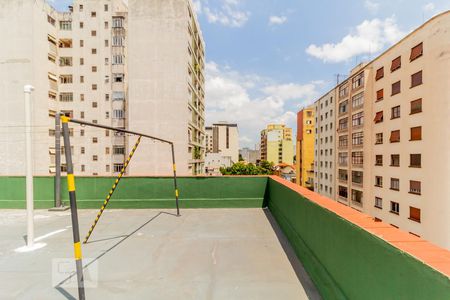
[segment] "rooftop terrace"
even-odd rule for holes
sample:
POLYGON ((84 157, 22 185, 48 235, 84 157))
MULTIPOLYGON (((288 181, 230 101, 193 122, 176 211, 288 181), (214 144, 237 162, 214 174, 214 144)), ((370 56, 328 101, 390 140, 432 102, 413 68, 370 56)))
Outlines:
MULTIPOLYGON (((174 206, 172 178, 159 177, 124 177, 112 199, 105 214, 100 221, 89 243, 83 246, 85 272, 98 269, 98 287, 86 289, 87 298, 131 298, 153 297, 157 299, 286 299, 319 298, 319 294, 325 299, 446 299, 450 294, 450 252, 382 222, 376 222, 370 217, 277 177, 183 177, 179 179, 181 218, 170 214, 174 206)), ((24 212, 15 210, 2 210, 0 234, 4 237, 0 243, 0 298, 22 298, 71 299, 76 296, 76 289, 63 286, 56 289, 52 286, 52 259, 67 258, 73 263, 69 212, 38 211, 36 222, 36 233, 47 246, 29 253, 15 253, 14 249, 24 245, 22 236, 25 231, 24 212)), ((76 178, 81 235, 89 228, 96 211, 89 208, 99 208, 112 182, 113 178, 76 178)), ((24 177, 1 177, 0 182, 0 208, 24 208, 24 177)), ((35 178, 36 206, 42 208, 52 207, 53 177, 35 178)))

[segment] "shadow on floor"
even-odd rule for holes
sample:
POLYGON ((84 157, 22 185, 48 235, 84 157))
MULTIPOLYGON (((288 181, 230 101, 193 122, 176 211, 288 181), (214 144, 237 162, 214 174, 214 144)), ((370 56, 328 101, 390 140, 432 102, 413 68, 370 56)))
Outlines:
POLYGON ((289 242, 287 238, 284 234, 280 227, 268 208, 264 208, 263 210, 279 241, 291 264, 291 265, 295 272, 297 277, 304 289, 309 299, 316 300, 321 300, 322 298, 316 287, 310 278, 289 242))
MULTIPOLYGON (((163 214, 171 215, 177 217, 177 215, 175 214, 161 211, 130 233, 126 235, 122 235, 103 239, 96 240, 88 242, 88 244, 97 242, 110 240, 114 239, 121 238, 119 241, 99 255, 87 264, 82 267, 85 269, 115 248, 121 244, 130 237, 134 235, 138 231, 163 214)), ((55 286, 55 289, 59 291, 66 299, 72 300, 76 299, 67 291, 60 285, 62 285, 75 276, 76 276, 76 271, 55 286)))

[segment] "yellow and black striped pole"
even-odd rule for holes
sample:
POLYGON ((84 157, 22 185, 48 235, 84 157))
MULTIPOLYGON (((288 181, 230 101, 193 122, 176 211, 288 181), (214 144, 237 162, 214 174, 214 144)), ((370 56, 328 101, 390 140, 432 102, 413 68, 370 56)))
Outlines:
POLYGON ((108 204, 124 173, 139 144, 142 137, 140 135, 135 144, 123 166, 112 187, 108 194, 99 211, 88 233, 85 238, 83 243, 86 244, 92 233, 102 214, 108 204))
POLYGON ((73 235, 74 247, 74 253, 76 265, 78 288, 79 300, 85 300, 84 279, 83 274, 82 255, 80 242, 79 229, 75 188, 75 181, 73 171, 73 167, 71 150, 70 143, 70 136, 68 123, 71 119, 63 115, 61 117, 63 133, 65 153, 66 162, 67 170, 67 180, 70 203, 71 214, 73 235))
POLYGON ((175 158, 174 147, 173 143, 171 143, 172 160, 173 166, 173 176, 174 182, 175 196, 176 202, 177 216, 180 216, 179 207, 179 193, 177 185, 176 168, 175 158))

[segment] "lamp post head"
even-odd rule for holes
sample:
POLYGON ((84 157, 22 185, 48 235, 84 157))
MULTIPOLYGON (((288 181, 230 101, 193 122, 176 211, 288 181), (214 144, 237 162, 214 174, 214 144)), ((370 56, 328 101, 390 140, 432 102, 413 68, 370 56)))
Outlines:
POLYGON ((24 88, 24 92, 27 93, 31 93, 34 89, 35 88, 31 85, 25 85, 24 88))

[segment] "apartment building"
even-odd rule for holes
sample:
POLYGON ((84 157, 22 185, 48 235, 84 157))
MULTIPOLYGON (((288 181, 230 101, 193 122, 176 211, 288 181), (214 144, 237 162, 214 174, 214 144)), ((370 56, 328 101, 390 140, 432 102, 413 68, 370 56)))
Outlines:
POLYGON ((292 128, 289 128, 284 125, 280 124, 269 124, 266 129, 261 131, 261 160, 266 160, 275 164, 284 163, 289 165, 293 165, 293 151, 292 128))
POLYGON ((315 122, 314 118, 315 114, 314 105, 301 110, 297 114, 297 128, 296 151, 296 182, 300 185, 308 188, 312 190, 314 189, 314 138, 315 135, 314 130, 315 122))
POLYGON ((336 93, 335 110, 337 111, 336 122, 336 143, 337 147, 335 156, 335 160, 337 164, 335 177, 336 181, 335 199, 344 204, 352 207, 358 210, 363 210, 364 180, 364 158, 368 156, 364 152, 364 114, 367 113, 369 104, 365 99, 365 89, 367 85, 368 75, 368 69, 366 65, 360 64, 353 69, 348 79, 343 82, 336 87, 336 93))
POLYGON ((450 170, 448 162, 450 150, 450 110, 448 104, 450 93, 448 82, 450 75, 450 10, 434 17, 370 62, 356 66, 350 73, 349 77, 315 102, 316 121, 315 164, 315 188, 320 193, 415 235, 420 236, 442 247, 450 248, 450 170), (327 172, 328 178, 334 178, 334 187, 328 184, 328 193, 321 188, 327 172), (327 160, 326 149, 334 155, 334 161, 327 160), (329 172, 325 171, 327 161, 332 166, 329 172))
MULTIPOLYGON (((145 1, 129 0, 129 41, 128 45, 130 56, 128 61, 129 67, 129 94, 128 125, 131 130, 137 130, 174 141, 178 173, 186 175, 204 174, 205 140, 205 93, 204 62, 205 46, 193 6, 190 0, 172 0, 168 1, 152 0, 145 1)), ((132 174, 170 174, 172 169, 170 148, 166 145, 149 141, 144 141, 136 155, 136 163, 129 166, 132 174)))
POLYGON ((336 125, 335 121, 336 111, 335 107, 336 95, 335 89, 334 88, 317 100, 314 104, 315 117, 314 130, 315 134, 314 149, 314 191, 331 199, 336 199, 336 189, 335 172, 336 168, 335 159, 336 125))
POLYGON ((371 160, 370 169, 370 187, 367 194, 367 211, 375 217, 446 248, 450 249, 450 169, 449 165, 450 141, 450 108, 449 104, 450 88, 448 83, 450 78, 450 12, 446 12, 434 17, 371 62, 369 75, 373 88, 369 99, 373 108, 368 123, 367 131, 370 138, 365 148, 371 160))
POLYGON ((228 123, 224 121, 212 125, 212 153, 219 153, 223 156, 227 156, 230 157, 233 163, 238 162, 239 158, 239 135, 238 128, 237 124, 228 123))
POLYGON ((259 149, 251 149, 247 147, 245 147, 241 149, 240 148, 239 153, 243 160, 249 163, 257 164, 260 160, 261 155, 259 149))
POLYGON ((205 149, 206 153, 212 153, 213 151, 213 127, 211 126, 206 126, 205 129, 205 142, 206 140, 205 149))
MULTIPOLYGON (((153 8, 157 1, 140 2, 138 6, 133 1, 111 0, 98 1, 90 0, 75 0, 66 12, 58 12, 43 0, 0 1, 2 13, 0 24, 9 29, 1 32, 4 43, 0 50, 0 60, 3 66, 0 70, 1 85, 0 90, 5 97, 5 107, 0 114, 0 127, 7 129, 0 132, 2 146, 6 151, 1 153, 0 175, 23 175, 25 169, 23 163, 24 152, 23 133, 23 85, 30 84, 36 88, 33 94, 33 123, 34 169, 35 175, 46 175, 55 171, 54 126, 54 115, 58 110, 73 118, 120 128, 134 129, 174 141, 180 174, 191 174, 202 170, 204 102, 203 89, 203 60, 195 66, 189 51, 203 59, 203 42, 196 43, 195 50, 182 50, 174 44, 172 51, 165 51, 169 41, 179 41, 179 37, 169 30, 182 21, 173 19, 174 10, 167 8, 157 21, 167 30, 159 32, 167 42, 163 43, 159 36, 151 36, 148 31, 142 33, 135 27, 138 17, 130 24, 129 14, 135 15, 145 7, 153 8), (141 58, 142 68, 136 68, 137 63, 129 58, 149 49, 156 51, 152 57, 167 61, 169 56, 179 65, 169 68, 159 68, 159 72, 178 71, 185 76, 161 76, 151 72, 141 58), (158 103, 147 94, 144 102, 141 86, 129 83, 147 81, 154 83, 153 95, 158 92, 158 103), (185 132, 196 134, 200 156, 198 160, 191 160, 193 146, 185 132), (152 117, 149 111, 168 122, 181 120, 174 134, 172 128, 152 117), (170 90, 182 91, 181 84, 185 87, 184 92, 170 98, 180 104, 168 104, 165 98, 170 90), (195 81, 201 96, 195 98, 187 87, 195 81), (174 114, 163 106, 179 106, 186 118, 182 118, 180 113, 174 114), (159 112, 149 107, 152 99, 159 112), (139 73, 146 72, 146 78, 137 78, 139 73), (186 99, 192 99, 197 105, 186 103, 186 99), (166 26, 168 22, 174 22, 173 26, 166 26), (134 114, 137 110, 147 114, 134 114), (146 43, 152 46, 144 49, 146 43), (160 85, 156 79, 165 83, 160 85)), ((93 128, 71 125, 74 170, 76 175, 110 175, 119 172, 136 138, 93 128)), ((160 150, 159 146, 144 140, 128 170, 128 174, 171 174, 170 147, 160 150)), ((189 1, 165 1, 164 8, 178 7, 178 12, 184 11, 186 23, 184 35, 190 36, 188 19, 195 24, 192 35, 201 40, 201 35, 189 1)), ((61 170, 65 170, 64 156, 61 170)), ((190 45, 186 38, 185 49, 190 45)))

